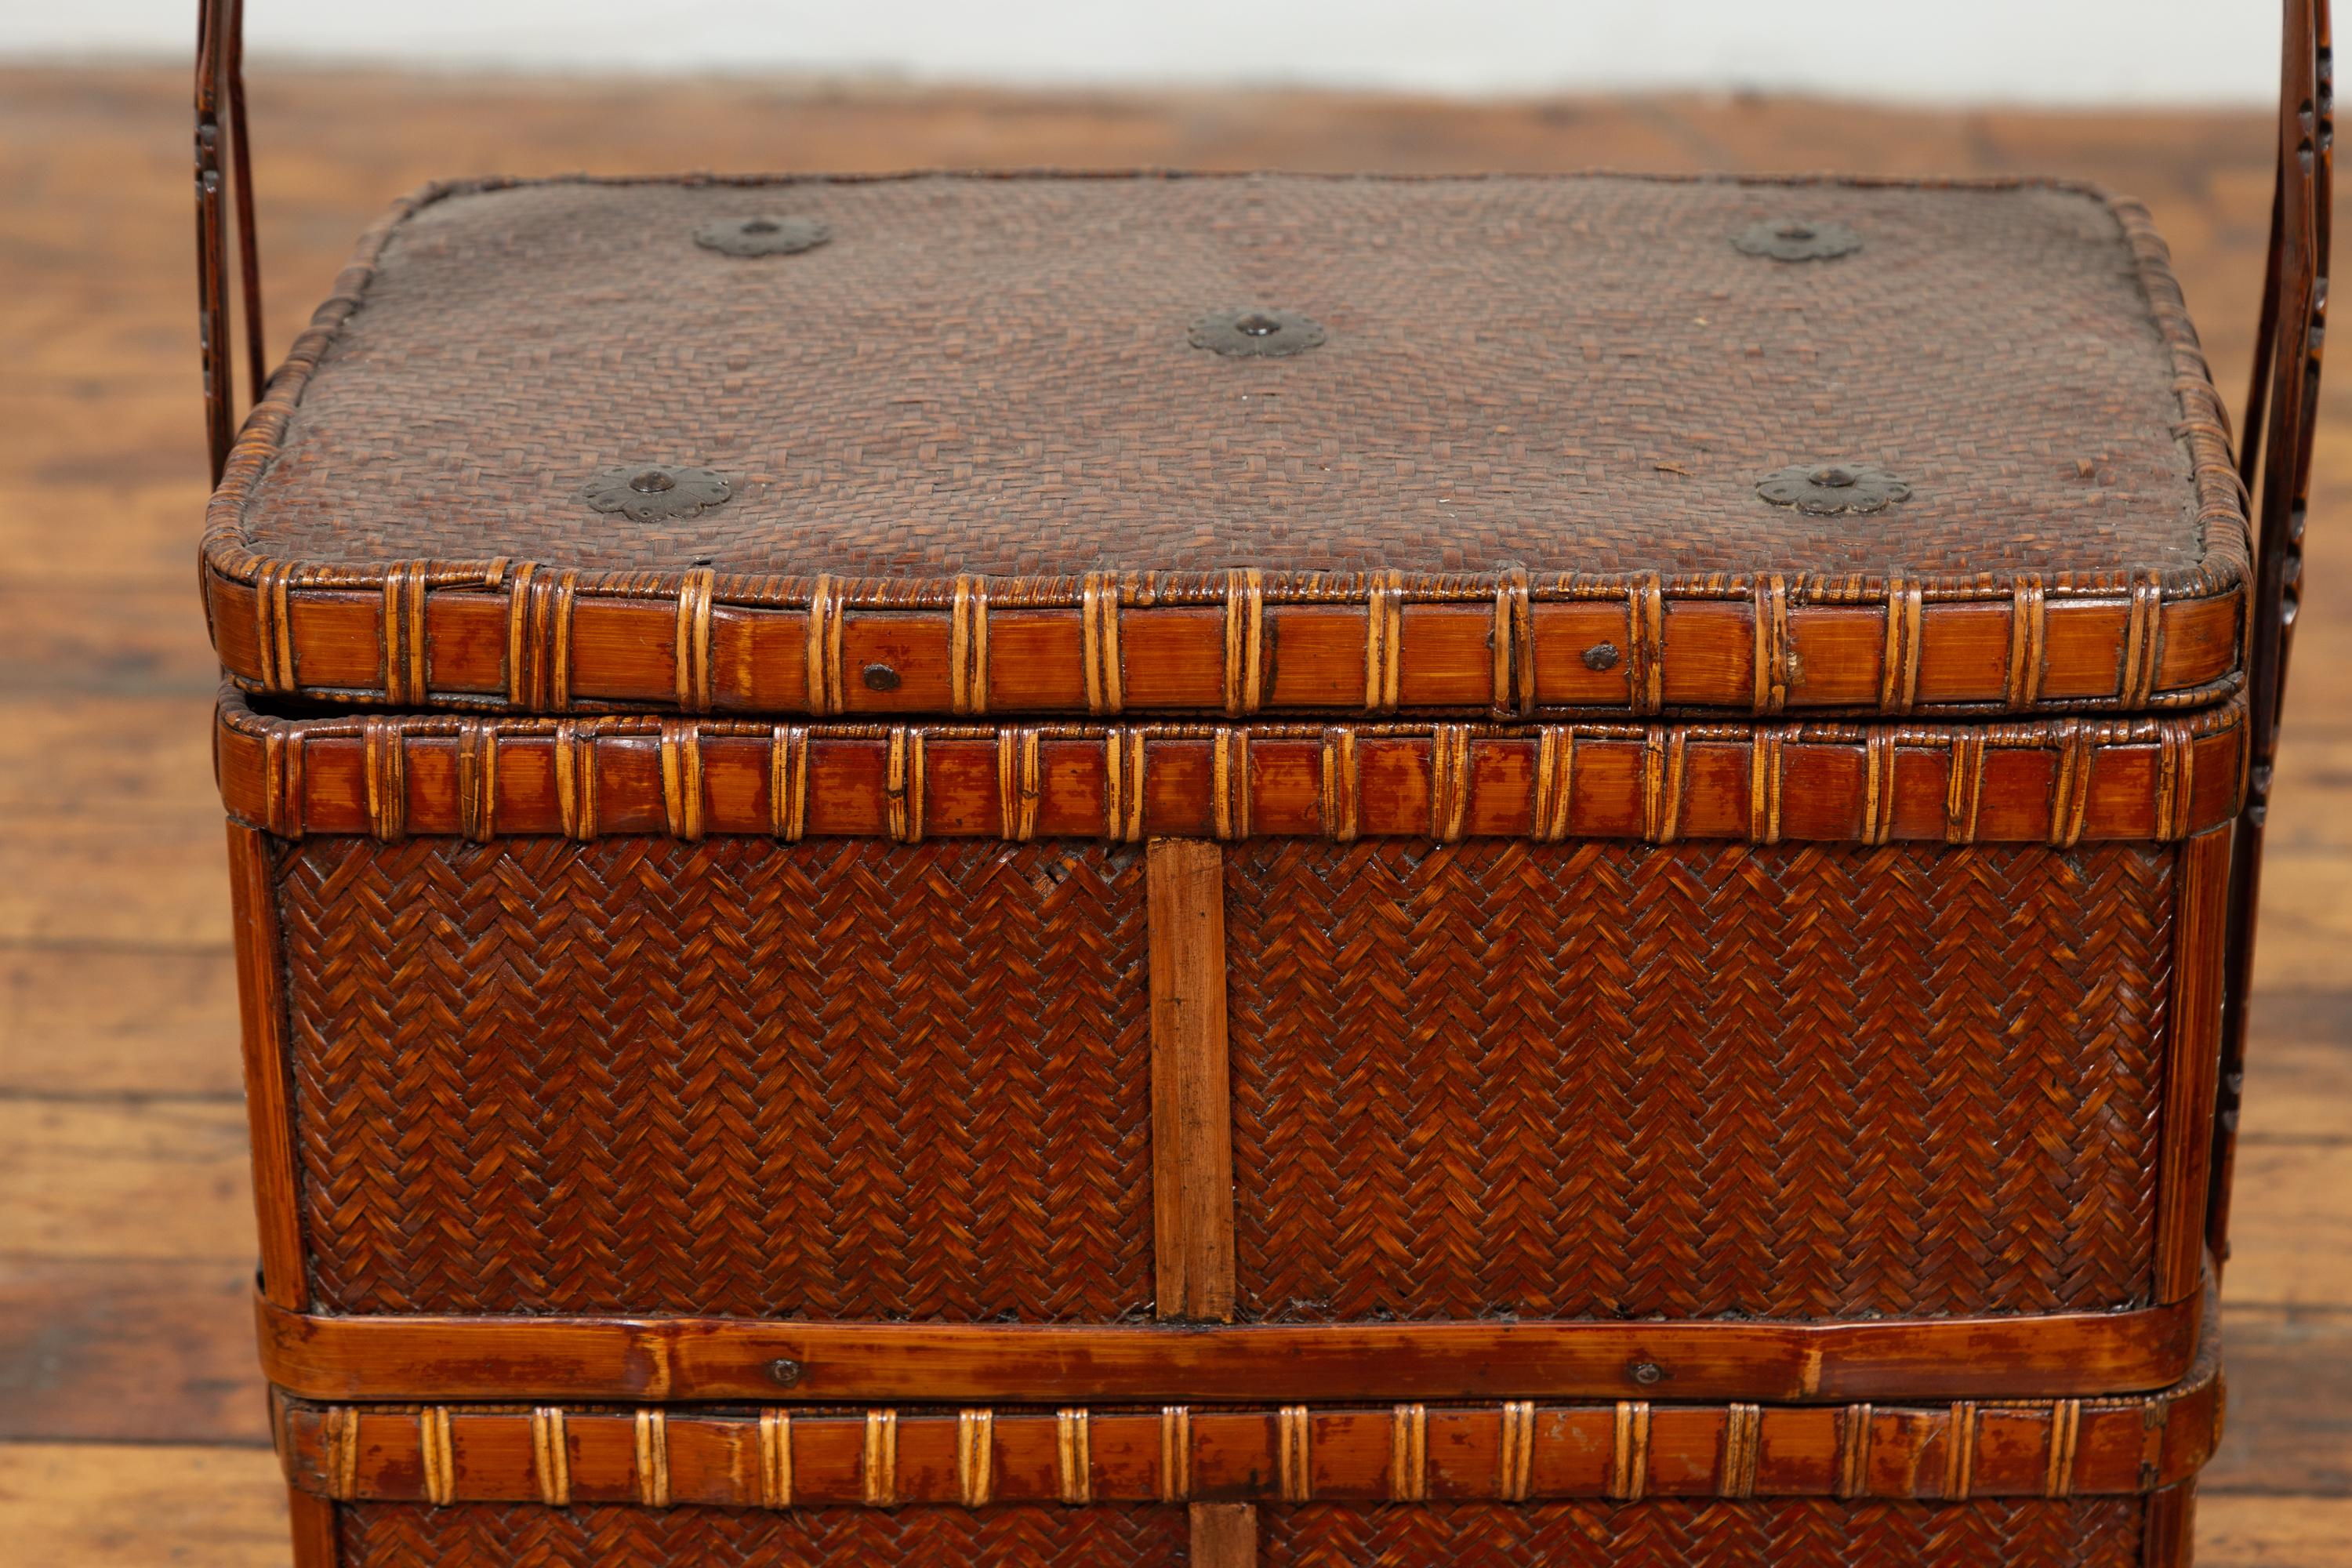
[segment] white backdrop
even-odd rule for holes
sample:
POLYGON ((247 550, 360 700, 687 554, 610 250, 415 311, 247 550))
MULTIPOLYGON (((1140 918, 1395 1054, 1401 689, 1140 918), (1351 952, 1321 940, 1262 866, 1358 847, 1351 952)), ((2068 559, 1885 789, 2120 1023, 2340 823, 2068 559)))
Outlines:
MULTIPOLYGON (((255 50, 346 61, 510 68, 778 70, 1025 84, 1302 83, 1465 93, 1676 88, 1749 88, 1902 100, 2260 102, 2275 95, 2276 0, 247 0, 255 50)), ((0 0, 0 56, 176 55, 187 47, 195 0, 0 0)))

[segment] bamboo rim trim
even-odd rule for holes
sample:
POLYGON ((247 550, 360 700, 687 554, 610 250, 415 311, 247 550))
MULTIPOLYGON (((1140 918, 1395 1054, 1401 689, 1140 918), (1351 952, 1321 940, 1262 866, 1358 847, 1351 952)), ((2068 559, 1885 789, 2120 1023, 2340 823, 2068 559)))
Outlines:
POLYGON ((1168 1504, 1187 1500, 1192 1491, 1191 1459, 1192 1442, 1189 1406, 1171 1405, 1161 1408, 1160 1428, 1160 1482, 1156 1500, 1168 1504))
POLYGON ((1664 592, 1657 574, 1643 574, 1629 586, 1627 683, 1633 712, 1656 715, 1664 707, 1664 592))
POLYGON ((712 596, 715 575, 709 568, 688 572, 679 590, 674 649, 675 699, 679 710, 691 713, 707 711, 712 703, 711 644, 712 596))
POLYGON ((956 1458, 959 1500, 969 1509, 988 1504, 992 1494, 994 1456, 993 1411, 982 1408, 958 1412, 956 1458))
POLYGON ((1040 736, 1035 730, 1002 731, 998 736, 999 835, 1009 841, 1024 842, 1036 837, 1038 812, 1044 787, 1039 769, 1040 736))
POLYGON ((1533 1401, 1509 1401, 1501 1405, 1497 1447, 1496 1495, 1506 1501, 1524 1501, 1531 1495, 1534 1447, 1535 1407, 1533 1401))
POLYGON ((1751 660, 1754 691, 1751 709, 1759 715, 1777 715, 1786 708, 1793 657, 1789 636, 1789 595, 1785 578, 1778 574, 1760 577, 1755 587, 1755 604, 1752 615, 1753 647, 1751 660))
POLYGON ((1924 615, 1922 589, 1898 575, 1888 580, 1885 646, 1882 653, 1879 706, 1882 712, 1905 715, 1916 705, 1924 615))
POLYGON ((887 1407, 803 1414, 656 1407, 428 1405, 410 1410, 281 1402, 284 1463, 295 1485, 338 1500, 516 1500, 563 1508, 577 1495, 567 1449, 577 1432, 590 1488, 601 1494, 622 1486, 641 1507, 669 1507, 683 1497, 770 1508, 942 1504, 975 1509, 1010 1500, 1192 1502, 1202 1456, 1218 1477, 1213 1495, 1293 1504, 1316 1500, 1320 1471, 1332 1497, 1381 1496, 1398 1503, 1480 1498, 1516 1503, 1547 1496, 1643 1500, 1671 1474, 1674 1490, 1733 1499, 1822 1493, 1843 1499, 2119 1496, 2156 1490, 2195 1473, 2220 1433, 2220 1389, 2210 1355, 2192 1382, 2154 1395, 1916 1406, 1862 1404, 1833 1407, 1508 1402, 1484 1405, 1305 1405, 1218 1411, 1202 1426, 1183 1405, 1153 1411, 969 1407, 950 1413, 887 1407), (528 1433, 528 1463, 517 1465, 515 1439, 528 1433), (750 1438, 757 1466, 736 1462, 750 1438))
POLYGON ((1688 724, 1239 726, 764 725, 651 717, 501 721, 432 716, 278 721, 258 715, 226 695, 216 737, 220 787, 232 816, 280 837, 362 833, 390 844, 413 836, 600 837, 604 833, 882 837, 912 844, 931 837, 1203 838, 1420 837, 1448 844, 1467 837, 1848 842, 2042 843, 2064 850, 2087 841, 2181 841, 2232 817, 2244 789, 2242 703, 2187 717, 1957 726, 1688 724))
POLYGON ((1265 691, 1265 600, 1262 572, 1255 569, 1229 574, 1225 605, 1223 706, 1225 715, 1236 717, 1257 713, 1263 705, 1265 691))
POLYGON ((1284 1502, 1307 1502, 1312 1498, 1311 1414, 1306 1405, 1285 1405, 1276 1414, 1276 1496, 1284 1502))
POLYGON ((1390 714, 1398 708, 1402 676, 1402 588, 1396 574, 1376 574, 1367 591, 1366 605, 1364 711, 1373 714, 1390 714))
POLYGON ((1727 1409, 1720 1470, 1722 1480, 1718 1490, 1726 1498, 1749 1498, 1756 1494, 1760 1453, 1761 1407, 1754 1404, 1733 1404, 1727 1409))
POLYGON ((577 574, 526 564, 517 569, 509 599, 506 664, 509 705, 525 712, 565 711, 571 705, 572 634, 578 596, 577 574))
POLYGON ((569 1445, 564 1411, 559 1406, 541 1406, 531 1413, 533 1472, 541 1501, 551 1508, 568 1507, 571 1500, 569 1445))
POLYGON ((669 1506, 671 1488, 668 1450, 668 1413, 659 1410, 639 1410, 635 1416, 635 1446, 638 1502, 645 1507, 661 1510, 669 1506))
POLYGON ((1964 1500, 1969 1496, 1972 1484, 1978 1425, 1979 1406, 1972 1401, 1956 1401, 1950 1405, 1944 1496, 1955 1500, 1964 1500))
POLYGON ((303 1397, 387 1400, 440 1396, 516 1398, 759 1399, 773 1393, 772 1365, 793 1364, 795 1397, 880 1404, 915 1397, 957 1401, 1115 1401, 1169 1396, 1213 1400, 1308 1396, 1332 1358, 1346 1358, 1358 1393, 1393 1399, 1479 1398, 1507 1374, 1518 1397, 1638 1397, 1666 1378, 1686 1397, 1810 1402, 2073 1397, 2116 1388, 2163 1387, 2184 1376, 2193 1361, 2206 1302, 2194 1289, 2170 1304, 2120 1311, 1821 1322, 1538 1321, 1206 1326, 772 1322, 711 1319, 474 1318, 306 1314, 256 1298, 265 1371, 282 1389, 303 1397))
POLYGON ((843 712, 845 703, 845 678, 842 660, 843 609, 829 577, 819 576, 810 595, 803 646, 805 671, 805 700, 810 714, 822 716, 843 712))
POLYGON ((866 1413, 860 1461, 862 1500, 867 1507, 887 1508, 895 1507, 898 1500, 898 1413, 894 1410, 873 1410, 866 1413))
POLYGON ((1863 1496, 1867 1488, 1873 1434, 1874 1406, 1868 1404, 1857 1404, 1841 1413, 1838 1426, 1837 1479, 1833 1494, 1845 1500, 1863 1496))
POLYGON ((1351 842, 1360 836, 1361 817, 1361 779, 1356 732, 1353 729, 1326 730, 1321 736, 1322 752, 1318 780, 1318 819, 1323 834, 1337 842, 1351 842))
POLYGON ((1622 1502, 1639 1500, 1644 1493, 1650 1470, 1651 1404, 1646 1401, 1626 1401, 1618 1403, 1613 1413, 1613 1446, 1609 1496, 1622 1502))
POLYGON ((1496 586, 1494 626, 1490 635, 1493 647, 1492 710, 1497 718, 1524 717, 1535 710, 1537 697, 1532 608, 1528 578, 1525 570, 1513 569, 1502 574, 1496 586))
POLYGON ((451 1415, 447 1407, 436 1406, 421 1411, 417 1419, 420 1468, 425 1500, 440 1506, 453 1502, 457 1496, 455 1462, 452 1437, 451 1415))
POLYGON ((1087 576, 1081 593, 1081 641, 1087 712, 1092 715, 1117 714, 1123 707, 1123 663, 1119 637, 1121 621, 1118 587, 1115 579, 1103 574, 1087 576))
POLYGON ((1926 709, 1957 715, 2038 710, 2157 710, 2208 704, 2238 689, 2235 601, 2168 600, 2147 577, 2096 597, 2055 598, 2032 577, 2005 593, 2006 650, 1989 647, 1979 607, 1898 576, 1865 604, 1766 574, 1729 600, 1719 584, 1698 597, 1675 597, 1643 580, 1616 595, 1618 626, 1603 634, 1580 585, 1545 592, 1512 573, 1486 593, 1488 666, 1469 689, 1454 647, 1466 605, 1452 594, 1409 595, 1391 573, 1337 596, 1275 601, 1258 574, 1232 573, 1215 600, 1218 626, 1201 623, 1181 593, 1094 578, 1066 604, 1022 610, 1029 623, 1066 618, 1071 649, 995 671, 991 622, 1002 586, 969 574, 937 605, 898 595, 860 605, 842 582, 821 575, 793 607, 724 603, 708 568, 696 570, 662 595, 583 595, 576 573, 499 562, 493 575, 445 579, 403 565, 374 582, 368 612, 377 635, 362 646, 348 589, 290 588, 281 574, 215 591, 208 605, 223 666, 247 689, 399 707, 559 712, 583 709, 783 711, 823 717, 857 711, 974 716, 1002 710, 1105 718, 1131 709, 1123 654, 1129 630, 1150 629, 1157 689, 1142 706, 1246 717, 1274 709, 1305 713, 1353 707, 1369 715, 1479 707, 1496 719, 1612 711, 1649 717, 1673 707, 1770 718, 1793 708, 1898 717, 1926 709), (845 637, 850 618, 869 628, 887 623, 929 661, 921 700, 851 679, 845 637), (1292 641, 1318 667, 1360 654, 1365 675, 1360 697, 1318 679, 1284 689, 1275 649, 1292 641), (1800 650, 1821 635, 1840 635, 1841 660, 1814 667, 1800 650), (1848 650, 1856 615, 1876 621, 1880 637, 1866 657, 1848 650), (486 610, 506 621, 502 658, 473 630, 486 610), (1745 669, 1726 666, 1717 647, 1727 633, 1748 640, 1745 669), (656 647, 644 629, 647 611, 668 615, 672 629, 656 647), (1677 653, 1677 616, 1700 653, 1677 653), (1352 625, 1330 618, 1331 602, 1347 606, 1352 625), (1064 697, 1074 676, 1084 700, 1064 697))
MULTIPOLYGON (((359 1412, 347 1406, 330 1411, 325 1430, 325 1476, 329 1496, 341 1500, 350 1500, 357 1497, 358 1423, 359 1412)), ((423 1445, 420 1436, 420 1458, 423 1445)))
MULTIPOLYGON (((1250 837, 1251 782, 1249 758, 1249 732, 1244 729, 1220 730, 1213 741, 1211 796, 1213 812, 1212 837, 1222 841, 1241 840, 1250 837)), ((1139 760, 1135 768, 1137 800, 1140 802, 1143 763, 1139 760)))
POLYGON ((1398 1501, 1423 1501, 1428 1497, 1427 1408, 1422 1404, 1395 1405, 1391 1413, 1391 1447, 1389 1477, 1391 1500, 1398 1501))
POLYGON ((986 579, 969 575, 958 576, 952 606, 949 654, 951 711, 960 715, 983 715, 989 709, 989 597, 986 579))
POLYGON ((399 706, 424 702, 428 689, 425 607, 426 584, 422 565, 404 564, 388 568, 383 581, 383 698, 388 705, 399 706))
POLYGON ((690 725, 677 721, 666 721, 660 736, 660 757, 664 813, 669 837, 689 842, 702 838, 705 795, 701 746, 690 725))
POLYGON ((1093 1497, 1090 1433, 1090 1412, 1082 1406, 1060 1410, 1056 1415, 1055 1468, 1058 1501, 1073 1505, 1088 1503, 1093 1497))
POLYGON ((794 1503, 794 1479, 792 1454, 792 1414, 786 1411, 772 1410, 761 1412, 759 1417, 759 1451, 760 1504, 772 1509, 790 1508, 794 1503))

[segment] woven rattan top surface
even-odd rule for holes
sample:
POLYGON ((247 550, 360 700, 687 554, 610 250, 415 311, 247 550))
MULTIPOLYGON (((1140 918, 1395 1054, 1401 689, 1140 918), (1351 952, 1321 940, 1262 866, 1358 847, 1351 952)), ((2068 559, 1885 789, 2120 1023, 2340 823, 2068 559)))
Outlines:
POLYGON ((1318 574, 1658 574, 1667 581, 1772 572, 1992 585, 2026 574, 2084 588, 2159 573, 2170 593, 2224 589, 2242 574, 2245 543, 2218 411, 2162 254, 2139 208, 2071 187, 1576 177, 928 176, 838 180, 494 183, 437 188, 394 209, 278 380, 213 512, 215 563, 347 568, 505 558, 593 572, 908 581, 1263 569, 1270 584, 1318 574), (730 499, 697 515, 643 521, 592 509, 583 488, 616 467, 702 466, 728 477, 730 499), (1821 463, 1882 468, 1911 492, 1882 511, 1818 515, 1759 497, 1767 475, 1821 463), (1287 357, 1227 356, 1193 342, 1201 319, 1234 309, 1297 311, 1322 328, 1321 344, 1287 357), (800 254, 732 256, 697 243, 698 227, 751 217, 820 219, 830 237, 800 254), (1741 236, 1793 219, 1861 240, 1850 254, 1793 262, 1742 249, 1741 236))

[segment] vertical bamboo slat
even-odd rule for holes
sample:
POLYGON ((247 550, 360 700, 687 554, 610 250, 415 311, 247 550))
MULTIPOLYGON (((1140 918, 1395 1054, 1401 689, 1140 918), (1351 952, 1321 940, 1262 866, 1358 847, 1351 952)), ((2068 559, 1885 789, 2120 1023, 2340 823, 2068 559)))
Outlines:
POLYGON ((1257 1561, 1257 1510, 1251 1504, 1194 1503, 1189 1509, 1191 1537, 1190 1568, 1255 1568, 1257 1561))
POLYGON ((336 1524, 337 1504, 289 1484, 288 1493, 292 1542, 292 1568, 338 1568, 340 1555, 336 1524))
POLYGON ((268 837, 257 830, 231 822, 227 837, 246 1087, 263 1294, 274 1305, 298 1309, 306 1304, 305 1269, 299 1215, 287 1059, 278 911, 270 877, 268 837))
MULTIPOLYGON (((1149 942, 1151 999, 1154 1202, 1158 1311, 1161 1320, 1231 1321, 1236 1295, 1231 1135, 1232 1114, 1226 1031, 1223 852, 1215 842, 1155 837, 1148 847, 1149 942)), ((1256 1556, 1256 1511, 1251 1505, 1193 1504, 1188 1513, 1192 1568, 1254 1568, 1256 1556)))
POLYGON ((2171 994, 2166 1098, 2158 1170, 2159 1206, 2155 1254, 2156 1300, 2164 1302, 2180 1301, 2201 1288, 2205 1253, 2205 1222, 2213 1145, 2211 1129, 2220 1063, 2224 931, 2232 848, 2230 830, 2214 828, 2181 844, 2173 936, 2175 962, 2171 994))
POLYGON ((1160 837, 1148 847, 1149 942, 1151 1002, 1154 1207, 1159 1315, 1164 1319, 1230 1321, 1235 1300, 1230 1097, 1227 1063, 1223 853, 1215 843, 1160 837))

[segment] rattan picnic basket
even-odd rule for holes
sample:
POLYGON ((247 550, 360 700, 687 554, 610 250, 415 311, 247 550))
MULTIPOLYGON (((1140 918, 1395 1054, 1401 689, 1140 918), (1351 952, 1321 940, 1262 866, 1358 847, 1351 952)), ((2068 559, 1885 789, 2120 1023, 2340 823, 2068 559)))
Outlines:
POLYGON ((2062 182, 1050 174, 463 182, 398 202, 278 369, 264 374, 236 0, 204 0, 196 135, 205 391, 216 482, 204 539, 260 1220, 259 1326, 301 1568, 425 1564, 2178 1564, 2221 1406, 2215 1317, 2263 817, 2294 609, 2327 267, 2331 95, 2324 3, 2287 0, 2277 205, 2252 407, 2234 442, 2158 237, 2136 204, 2062 182), (236 293, 255 406, 236 417, 236 293))

